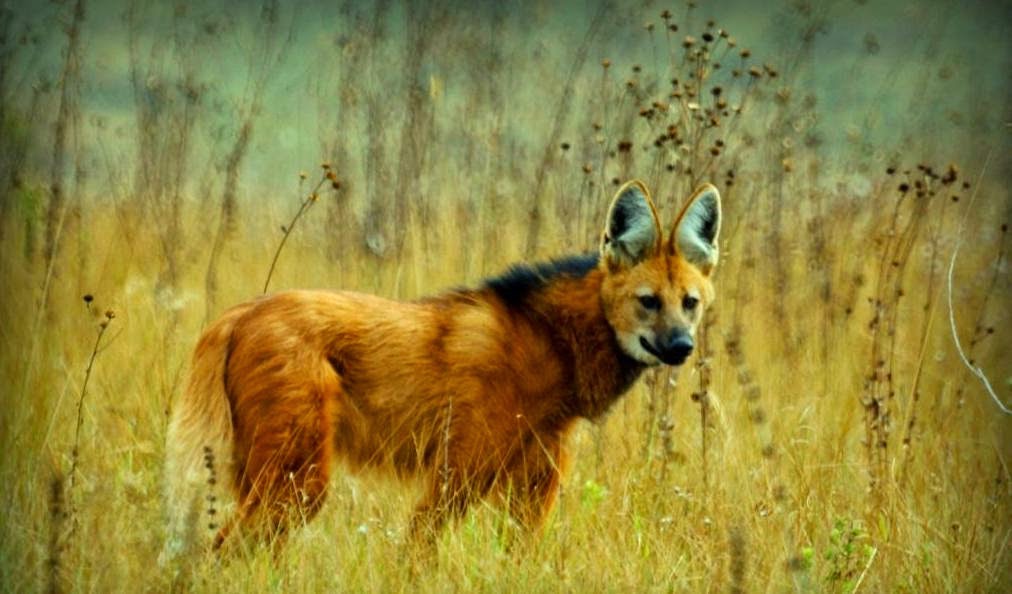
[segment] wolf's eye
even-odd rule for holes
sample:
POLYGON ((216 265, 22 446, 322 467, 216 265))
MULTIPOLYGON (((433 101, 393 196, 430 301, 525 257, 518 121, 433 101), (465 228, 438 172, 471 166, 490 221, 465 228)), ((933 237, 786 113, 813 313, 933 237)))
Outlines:
POLYGON ((682 301, 682 305, 685 310, 690 311, 694 310, 698 306, 699 299, 690 295, 685 295, 682 301))
POLYGON ((653 310, 655 311, 661 309, 661 303, 658 297, 654 295, 642 295, 638 297, 640 305, 644 308, 648 310, 653 310))

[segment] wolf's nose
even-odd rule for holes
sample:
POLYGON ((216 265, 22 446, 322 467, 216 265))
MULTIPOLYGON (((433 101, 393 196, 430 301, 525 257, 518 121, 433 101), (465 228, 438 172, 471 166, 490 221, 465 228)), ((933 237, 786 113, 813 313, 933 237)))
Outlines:
POLYGON ((682 332, 672 332, 663 339, 661 346, 664 357, 664 361, 669 364, 679 364, 685 360, 691 353, 694 347, 694 343, 692 337, 682 332))

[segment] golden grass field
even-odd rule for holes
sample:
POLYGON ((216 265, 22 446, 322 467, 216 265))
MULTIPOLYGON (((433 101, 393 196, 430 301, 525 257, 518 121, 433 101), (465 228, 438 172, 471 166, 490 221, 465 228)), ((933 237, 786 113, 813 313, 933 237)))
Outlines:
MULTIPOLYGON (((938 163, 902 146, 813 158, 792 122, 812 111, 788 68, 745 59, 701 18, 692 47, 682 44, 685 27, 641 71, 617 60, 605 67, 591 46, 586 79, 603 91, 561 86, 557 107, 571 122, 542 143, 508 138, 511 118, 487 116, 497 98, 474 92, 472 145, 454 139, 438 84, 405 91, 407 114, 377 147, 365 126, 351 126, 346 146, 328 140, 300 169, 257 171, 278 185, 243 180, 242 160, 265 146, 222 140, 188 149, 181 131, 200 132, 171 101, 156 121, 138 117, 138 137, 156 138, 126 162, 108 157, 86 184, 79 175, 56 191, 49 169, 19 165, 18 184, 6 186, 0 228, 0 395, 0 591, 427 592, 1006 592, 1012 589, 1012 490, 1010 422, 960 360, 950 331, 947 274, 954 249, 952 311, 966 355, 987 374, 999 398, 1012 403, 1007 172, 1007 134, 984 160, 955 149, 938 163), (602 420, 580 424, 573 445, 574 466, 544 534, 524 538, 495 507, 479 506, 441 536, 435 559, 417 560, 404 540, 418 488, 380 476, 335 475, 323 512, 276 553, 252 543, 233 559, 199 555, 162 568, 156 562, 163 538, 162 461, 168 411, 184 382, 187 362, 202 327, 227 306, 261 293, 285 226, 290 232, 269 286, 342 288, 410 299, 477 282, 514 262, 595 249, 614 179, 644 178, 668 221, 695 184, 712 180, 723 193, 724 223, 714 305, 708 314, 701 347, 682 369, 650 371, 602 420), (318 162, 328 161, 342 188, 326 183, 293 226, 291 220, 324 173, 318 162), (669 72, 682 72, 686 95, 672 96, 669 72), (721 97, 744 110, 722 115, 721 97)), ((60 155, 59 142, 33 139, 28 121, 4 124, 27 148, 60 155)), ((367 112, 374 98, 342 98, 367 112)), ((253 112, 239 110, 236 138, 253 112)), ((86 112, 66 125, 89 127, 86 112)))

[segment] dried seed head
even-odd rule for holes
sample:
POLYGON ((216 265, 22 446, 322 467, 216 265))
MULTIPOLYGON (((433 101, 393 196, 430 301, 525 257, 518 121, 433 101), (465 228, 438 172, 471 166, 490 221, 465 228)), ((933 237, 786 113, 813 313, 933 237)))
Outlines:
POLYGON ((941 178, 942 183, 948 185, 953 183, 957 180, 959 173, 958 167, 954 164, 949 164, 945 174, 941 178))
POLYGON ((682 44, 683 47, 688 48, 692 47, 696 42, 696 39, 692 36, 686 36, 683 41, 682 44))
POLYGON ((611 60, 606 58, 602 60, 601 64, 604 69, 608 69, 611 65, 611 60))

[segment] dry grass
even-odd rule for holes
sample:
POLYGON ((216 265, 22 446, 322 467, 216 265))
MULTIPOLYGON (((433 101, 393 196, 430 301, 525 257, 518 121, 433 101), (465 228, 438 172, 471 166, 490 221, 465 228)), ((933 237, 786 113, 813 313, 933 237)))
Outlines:
MULTIPOLYGON (((298 534, 277 560, 259 549, 222 565, 209 558, 186 570, 185 583, 199 590, 465 590, 708 589, 837 590, 867 571, 862 585, 872 591, 993 591, 1008 583, 1009 490, 1007 423, 959 365, 937 307, 923 314, 919 300, 901 311, 892 374, 898 390, 890 399, 891 431, 866 433, 864 394, 875 336, 870 330, 872 287, 848 288, 856 274, 874 275, 874 261, 846 253, 859 248, 840 236, 828 258, 840 268, 832 279, 844 287, 824 304, 810 289, 804 259, 791 260, 792 289, 774 295, 753 280, 768 275, 764 261, 745 262, 745 242, 727 244, 718 284, 721 296, 707 335, 709 379, 705 416, 700 423, 699 369, 689 365, 679 374, 650 376, 597 425, 586 424, 577 434, 576 464, 550 528, 531 549, 518 553, 504 549, 505 520, 496 510, 479 508, 440 542, 439 560, 415 576, 402 542, 415 490, 377 479, 337 477, 322 516, 298 534), (870 460, 864 442, 882 435, 889 442, 870 460), (783 300, 789 318, 774 318, 772 300, 783 300), (917 416, 906 445, 900 436, 906 419, 917 416), (735 302, 744 290, 753 291, 746 303, 735 302)), ((3 411, 3 452, 4 500, 2 583, 13 592, 37 587, 46 571, 61 571, 57 582, 81 590, 166 589, 176 580, 170 571, 152 569, 162 539, 160 472, 166 413, 201 321, 201 299, 186 300, 174 316, 128 254, 145 250, 116 240, 115 219, 95 220, 97 234, 112 239, 93 252, 102 285, 112 289, 97 298, 121 312, 98 356, 83 419, 77 484, 62 503, 51 485, 72 463, 75 403, 98 324, 72 289, 55 285, 44 320, 37 328, 27 300, 40 279, 36 267, 11 265, 5 307, 4 341, 3 376, 10 387, 3 411), (47 548, 51 523, 65 524, 51 507, 74 510, 76 531, 56 557, 47 548)), ((334 265, 313 250, 314 238, 307 235, 281 258, 283 285, 330 285, 325 270, 334 265)), ((264 273, 268 250, 251 244, 227 278, 237 294, 254 294, 264 273)), ((376 291, 419 264, 408 259, 345 276, 343 286, 376 291)), ((978 362, 998 370, 1008 337, 993 336, 975 348, 978 362)), ((986 283, 960 293, 961 311, 975 311, 986 283)), ((926 291, 923 266, 913 267, 905 285, 912 296, 926 291)), ((436 247, 449 271, 460 267, 453 249, 436 247)), ((963 266, 985 269, 994 245, 963 266)), ((874 227, 876 216, 858 216, 874 227)))
MULTIPOLYGON (((109 169, 109 196, 80 195, 73 218, 58 212, 81 184, 61 186, 51 250, 34 244, 49 178, 18 165, 23 181, 6 190, 18 215, 0 219, 0 319, 2 402, 0 406, 0 590, 7 591, 561 591, 1004 591, 1012 584, 1012 482, 1008 423, 961 364, 948 333, 944 275, 960 220, 967 216, 953 303, 969 358, 991 374, 1000 396, 1009 402, 1008 191, 994 172, 957 172, 897 159, 887 164, 854 157, 833 168, 806 158, 789 123, 816 109, 797 93, 798 77, 728 48, 719 27, 696 18, 691 43, 668 27, 679 17, 653 17, 647 66, 609 64, 593 74, 593 93, 573 81, 555 95, 569 123, 552 133, 545 151, 515 151, 495 123, 505 92, 472 72, 476 135, 508 156, 484 159, 442 137, 426 95, 412 98, 397 147, 385 136, 349 136, 361 153, 328 147, 343 188, 278 232, 308 194, 282 204, 261 187, 236 183, 251 145, 212 144, 226 166, 218 176, 183 158, 170 158, 173 175, 197 179, 189 194, 174 182, 139 181, 134 189, 113 183, 151 166, 142 159, 109 169), (668 214, 697 180, 714 180, 724 193, 726 228, 704 348, 679 372, 651 372, 601 422, 582 424, 573 443, 575 463, 549 527, 541 537, 517 546, 513 525, 495 508, 480 506, 440 538, 437 559, 417 563, 403 543, 417 486, 337 473, 320 517, 296 533, 279 555, 255 546, 225 562, 210 555, 161 569, 155 562, 163 539, 161 471, 167 413, 206 315, 260 292, 271 268, 270 287, 341 287, 408 299, 481 278, 516 260, 591 249, 615 178, 645 177, 668 214), (827 190, 857 170, 865 172, 867 188, 827 190), (721 98, 746 110, 724 116, 721 98), (705 56, 691 53, 708 42, 716 48, 705 56), (85 400, 83 381, 95 346, 85 400), (672 91, 671 72, 684 76, 672 91)), ((408 42, 422 55, 435 50, 422 42, 447 15, 422 14, 408 42)), ((370 93, 339 102, 360 106, 365 120, 379 116, 370 93)), ((364 44, 345 50, 364 62, 383 47, 364 44)), ((168 141, 144 158, 191 150, 168 141)), ((222 512, 211 500, 201 526, 222 512)), ((273 44, 266 62, 285 48, 273 44)))

